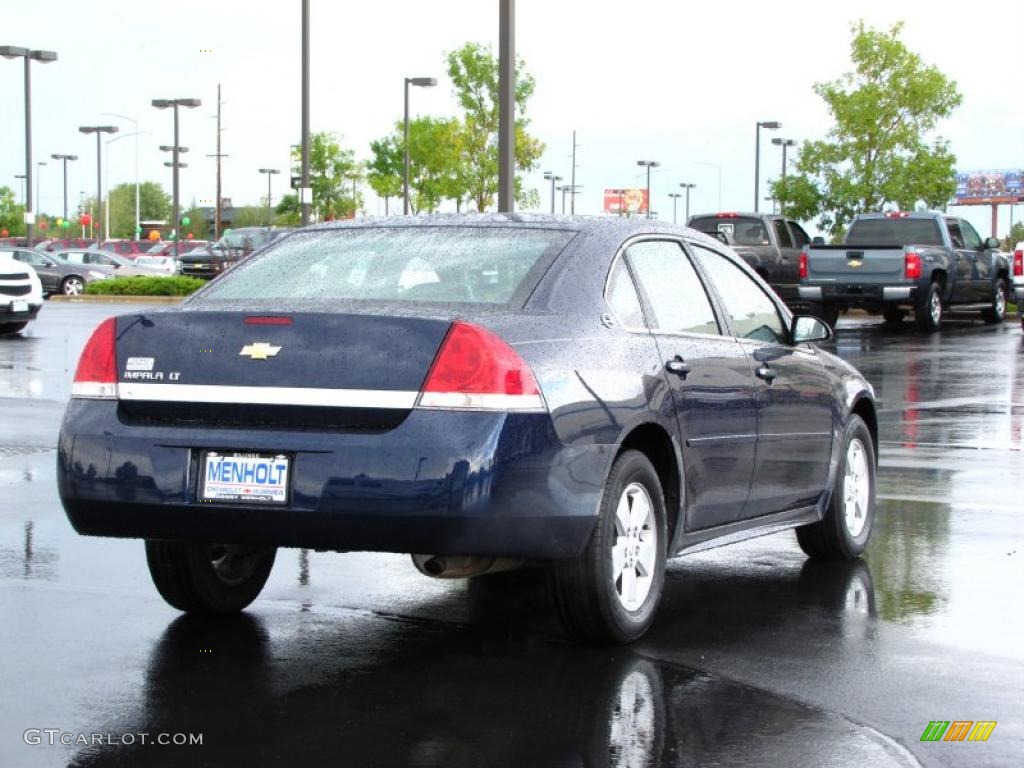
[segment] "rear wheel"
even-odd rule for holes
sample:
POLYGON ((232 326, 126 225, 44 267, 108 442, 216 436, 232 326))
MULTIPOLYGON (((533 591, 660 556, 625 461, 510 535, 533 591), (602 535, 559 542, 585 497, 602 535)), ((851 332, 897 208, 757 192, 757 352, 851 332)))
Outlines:
POLYGON ((997 324, 1002 322, 1005 318, 1008 301, 1008 290, 1006 282, 1002 278, 998 278, 995 283, 993 291, 992 306, 981 313, 984 322, 991 324, 997 324))
POLYGON ((75 296, 80 295, 84 292, 85 284, 83 279, 77 276, 74 275, 64 278, 61 284, 61 290, 64 295, 75 296))
POLYGON ((864 422, 858 415, 852 415, 846 427, 835 483, 824 518, 815 523, 797 528, 796 533, 799 545, 808 556, 825 560, 849 560, 858 556, 864 551, 872 530, 875 504, 875 452, 871 435, 864 422))
POLYGON ((605 486, 597 523, 584 553, 577 559, 555 565, 552 570, 554 596, 565 628, 576 637, 592 641, 628 642, 643 636, 652 622, 661 597, 664 578, 666 543, 666 518, 663 492, 655 470, 646 456, 634 449, 622 453, 614 462, 605 486))
POLYGON ((915 306, 915 319, 918 329, 929 334, 940 330, 943 313, 942 286, 938 281, 932 281, 927 289, 919 296, 915 306))
POLYGON ((203 614, 227 614, 239 612, 249 605, 258 595, 267 581, 275 559, 276 549, 234 545, 146 540, 147 562, 154 585, 167 603, 181 611, 203 614))
POLYGON ((883 307, 883 317, 886 324, 894 326, 901 324, 906 314, 906 310, 898 305, 890 304, 883 307))
POLYGON ((17 333, 24 329, 29 322, 25 321, 26 322, 8 323, 0 325, 0 335, 12 335, 17 333))

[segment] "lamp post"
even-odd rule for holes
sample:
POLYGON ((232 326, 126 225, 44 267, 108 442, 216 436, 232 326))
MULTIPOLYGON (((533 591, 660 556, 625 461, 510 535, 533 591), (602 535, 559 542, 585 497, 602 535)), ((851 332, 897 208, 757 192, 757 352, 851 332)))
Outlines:
POLYGON ((171 166, 173 170, 173 200, 172 204, 173 212, 174 253, 176 258, 180 258, 180 239, 179 235, 180 223, 179 196, 179 167, 186 167, 179 162, 179 154, 182 150, 179 144, 179 107, 195 108, 201 106, 201 100, 193 98, 179 98, 177 99, 155 99, 151 101, 152 106, 160 109, 173 108, 174 124, 174 139, 173 144, 170 148, 161 147, 165 152, 169 149, 172 153, 171 166))
POLYGON ((37 216, 41 211, 41 206, 40 202, 41 196, 41 170, 38 170, 47 165, 46 161, 37 161, 37 174, 36 195, 36 203, 35 212, 37 216))
MULTIPOLYGON (((785 180, 787 169, 787 148, 796 145, 796 140, 776 137, 772 139, 772 144, 778 146, 782 146, 782 158, 781 179, 785 180)), ((785 199, 779 199, 778 201, 781 215, 785 215, 785 199)))
MULTIPOLYGON (((99 208, 102 204, 102 160, 101 135, 104 133, 116 133, 119 129, 115 126, 81 126, 78 130, 82 133, 87 134, 96 133, 97 162, 97 215, 99 213, 99 208)), ((96 223, 96 235, 97 247, 103 240, 103 234, 98 223, 96 223)), ((100 217, 96 215, 97 221, 100 217)))
POLYGON ((271 226, 271 180, 273 175, 281 173, 278 169, 260 168, 259 173, 267 175, 268 192, 267 197, 267 226, 271 226))
POLYGON ((563 180, 563 177, 556 175, 552 172, 545 172, 543 178, 551 182, 551 194, 550 211, 553 216, 555 213, 555 196, 556 182, 563 180))
POLYGON ((30 61, 35 60, 44 63, 55 61, 58 57, 55 51, 37 50, 14 46, 0 46, 0 56, 7 58, 16 58, 20 57, 24 59, 25 133, 25 209, 24 220, 26 227, 27 246, 32 248, 34 236, 34 217, 32 209, 32 173, 31 98, 31 77, 30 61))
POLYGON ((760 181, 759 174, 759 139, 761 127, 772 131, 782 128, 780 121, 757 121, 755 135, 755 149, 754 198, 754 212, 759 212, 759 185, 760 181))
POLYGON ((696 187, 697 185, 693 183, 682 182, 678 185, 685 190, 685 195, 686 199, 685 206, 685 223, 686 221, 688 224, 690 208, 690 190, 696 187))
POLYGON ((140 219, 140 194, 139 171, 139 145, 138 136, 145 132, 138 131, 138 121, 133 118, 115 113, 101 113, 102 116, 111 116, 131 122, 134 127, 134 133, 125 135, 124 137, 135 136, 135 216, 134 239, 138 240, 141 234, 140 219))
MULTIPOLYGON (((105 209, 105 227, 108 237, 110 232, 109 181, 109 145, 124 138, 135 137, 137 146, 139 133, 148 133, 144 131, 123 134, 109 140, 104 143, 104 196, 108 199, 108 204, 105 209)), ((136 232, 134 239, 138 239, 138 232, 139 228, 138 223, 138 182, 136 181, 136 232)))
POLYGON ((647 178, 646 176, 647 218, 651 219, 650 177, 651 167, 660 167, 660 162, 656 161, 637 160, 637 166, 646 167, 647 178))
POLYGON ((27 174, 15 174, 15 178, 21 180, 21 189, 22 193, 21 198, 22 205, 24 208, 26 201, 26 187, 25 183, 27 178, 27 174))
POLYGON ((426 87, 433 87, 437 85, 437 79, 429 77, 405 77, 404 82, 404 149, 403 182, 403 215, 409 215, 409 188, 410 166, 409 137, 409 86, 426 87))
POLYGON ((59 160, 63 161, 63 218, 67 221, 67 165, 68 161, 76 161, 79 156, 68 154, 51 154, 51 159, 59 160))
POLYGON ((668 193, 668 196, 672 199, 673 203, 673 223, 676 224, 677 222, 677 203, 679 198, 683 196, 682 193, 668 193))

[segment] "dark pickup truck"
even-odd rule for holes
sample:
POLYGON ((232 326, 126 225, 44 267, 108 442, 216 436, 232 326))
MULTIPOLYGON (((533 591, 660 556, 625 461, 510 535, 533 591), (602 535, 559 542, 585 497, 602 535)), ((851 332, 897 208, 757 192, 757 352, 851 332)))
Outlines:
POLYGON ((207 279, 215 277, 254 251, 259 249, 292 230, 288 228, 264 227, 247 227, 228 231, 216 242, 208 246, 196 248, 180 256, 180 270, 183 275, 207 279))
POLYGON ((979 312, 986 323, 1000 323, 1005 317, 1009 287, 1009 262, 998 250, 999 242, 995 237, 983 240, 971 224, 965 220, 933 212, 890 212, 857 215, 852 222, 843 246, 810 245, 800 257, 800 297, 817 304, 819 316, 833 326, 841 309, 856 307, 883 314, 887 323, 899 323, 910 310, 921 332, 938 331, 946 312, 979 312))
POLYGON ((797 222, 782 216, 768 214, 723 212, 689 217, 688 226, 718 239, 730 246, 756 271, 767 281, 783 301, 792 306, 807 307, 807 302, 800 300, 798 267, 800 253, 811 241, 804 229, 797 222))

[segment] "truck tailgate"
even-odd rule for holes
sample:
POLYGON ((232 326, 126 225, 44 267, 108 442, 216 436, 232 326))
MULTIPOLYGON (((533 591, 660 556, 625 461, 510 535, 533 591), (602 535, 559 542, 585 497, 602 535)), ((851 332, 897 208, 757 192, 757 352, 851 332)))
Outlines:
POLYGON ((855 282, 878 283, 903 279, 905 266, 905 248, 863 246, 859 247, 826 247, 809 247, 807 263, 809 283, 824 282, 855 282))

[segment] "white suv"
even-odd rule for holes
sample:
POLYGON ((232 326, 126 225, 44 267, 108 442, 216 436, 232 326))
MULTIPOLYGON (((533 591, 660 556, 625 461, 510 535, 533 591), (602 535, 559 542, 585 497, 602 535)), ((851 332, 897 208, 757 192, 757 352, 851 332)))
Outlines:
POLYGON ((1012 261, 1013 265, 1012 269, 1013 289, 1014 300, 1018 308, 1018 315, 1024 329, 1024 241, 1016 243, 1012 261))
POLYGON ((0 335, 14 334, 22 330, 38 313, 43 303, 43 297, 40 279, 32 267, 14 259, 10 253, 0 253, 0 335))

